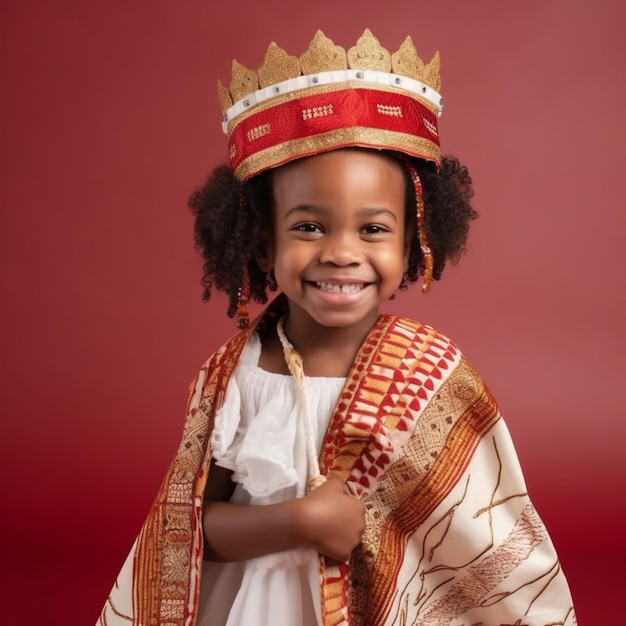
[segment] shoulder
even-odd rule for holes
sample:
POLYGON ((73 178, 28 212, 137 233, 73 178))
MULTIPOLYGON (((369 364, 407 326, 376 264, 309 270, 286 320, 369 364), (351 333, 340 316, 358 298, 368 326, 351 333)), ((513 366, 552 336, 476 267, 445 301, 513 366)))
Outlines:
POLYGON ((214 395, 225 389, 246 347, 254 333, 254 328, 247 328, 237 333, 221 345, 204 363, 189 387, 188 408, 199 404, 200 400, 208 395, 214 395))
POLYGON ((493 407, 497 407, 495 399, 481 376, 474 368, 453 340, 433 327, 408 318, 390 315, 386 316, 389 326, 388 340, 396 343, 399 341, 410 342, 406 358, 413 359, 415 367, 429 376, 432 380, 441 382, 440 391, 467 402, 477 401, 493 407))
POLYGON ((462 354, 455 342, 445 334, 430 326, 409 318, 391 315, 380 316, 387 328, 387 334, 384 341, 410 345, 420 354, 422 353, 432 356, 438 355, 451 361, 456 361, 462 358, 462 354))
POLYGON ((285 312, 286 300, 281 294, 274 299, 258 317, 251 322, 249 326, 239 331, 227 340, 209 357, 200 370, 199 376, 207 378, 215 372, 229 376, 239 362, 246 346, 256 334, 261 337, 266 337, 269 328, 274 328, 277 318, 285 312))

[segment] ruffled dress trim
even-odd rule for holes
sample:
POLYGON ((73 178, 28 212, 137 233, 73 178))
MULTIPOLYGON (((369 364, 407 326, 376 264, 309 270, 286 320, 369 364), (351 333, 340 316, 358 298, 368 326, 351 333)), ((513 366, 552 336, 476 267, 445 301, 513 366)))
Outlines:
MULTIPOLYGON (((262 343, 255 332, 246 347, 225 395, 224 403, 216 415, 212 436, 213 456, 216 464, 233 472, 233 481, 237 483, 231 502, 248 505, 273 504, 305 495, 308 473, 306 443, 297 384, 292 376, 268 372, 258 367, 262 343)), ((240 563, 222 563, 204 562, 198 626, 220 624, 231 626, 246 624, 282 626, 321 625, 318 554, 313 549, 301 548, 294 550, 268 555, 240 563)), ((327 427, 345 382, 345 378, 306 377, 309 393, 309 407, 317 449, 319 454, 327 427)))

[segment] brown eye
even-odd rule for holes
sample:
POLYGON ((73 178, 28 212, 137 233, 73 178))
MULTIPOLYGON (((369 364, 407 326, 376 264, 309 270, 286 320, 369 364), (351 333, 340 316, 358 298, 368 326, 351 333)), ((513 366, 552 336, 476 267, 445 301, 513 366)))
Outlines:
POLYGON ((317 232, 321 232, 321 228, 317 224, 311 223, 302 223, 295 226, 293 229, 302 232, 313 233, 317 232))
POLYGON ((379 225, 371 224, 373 225, 368 225, 363 228, 363 232, 367 234, 377 234, 389 232, 389 231, 386 227, 379 225))

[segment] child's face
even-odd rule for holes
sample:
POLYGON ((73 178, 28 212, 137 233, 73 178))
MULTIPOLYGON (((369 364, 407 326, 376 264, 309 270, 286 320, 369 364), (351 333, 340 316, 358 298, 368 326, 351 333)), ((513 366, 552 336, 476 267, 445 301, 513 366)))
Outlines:
POLYGON ((301 316, 300 323, 313 321, 325 327, 344 327, 362 323, 369 325, 374 323, 381 303, 389 299, 396 291, 407 268, 410 238, 405 232, 405 183, 401 163, 373 151, 346 149, 329 152, 294 162, 278 169, 273 178, 274 204, 274 232, 263 269, 273 269, 278 285, 290 301, 290 317, 301 316))

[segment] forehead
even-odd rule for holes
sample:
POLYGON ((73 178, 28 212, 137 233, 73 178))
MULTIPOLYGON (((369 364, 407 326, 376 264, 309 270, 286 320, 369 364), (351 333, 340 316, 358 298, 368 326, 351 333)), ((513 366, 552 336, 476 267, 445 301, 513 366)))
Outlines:
POLYGON ((323 205, 348 207, 379 206, 394 206, 401 210, 404 205, 405 184, 402 165, 393 157, 376 151, 359 149, 343 149, 324 153, 292 162, 275 170, 273 177, 273 192, 276 209, 287 208, 300 204, 323 205))

